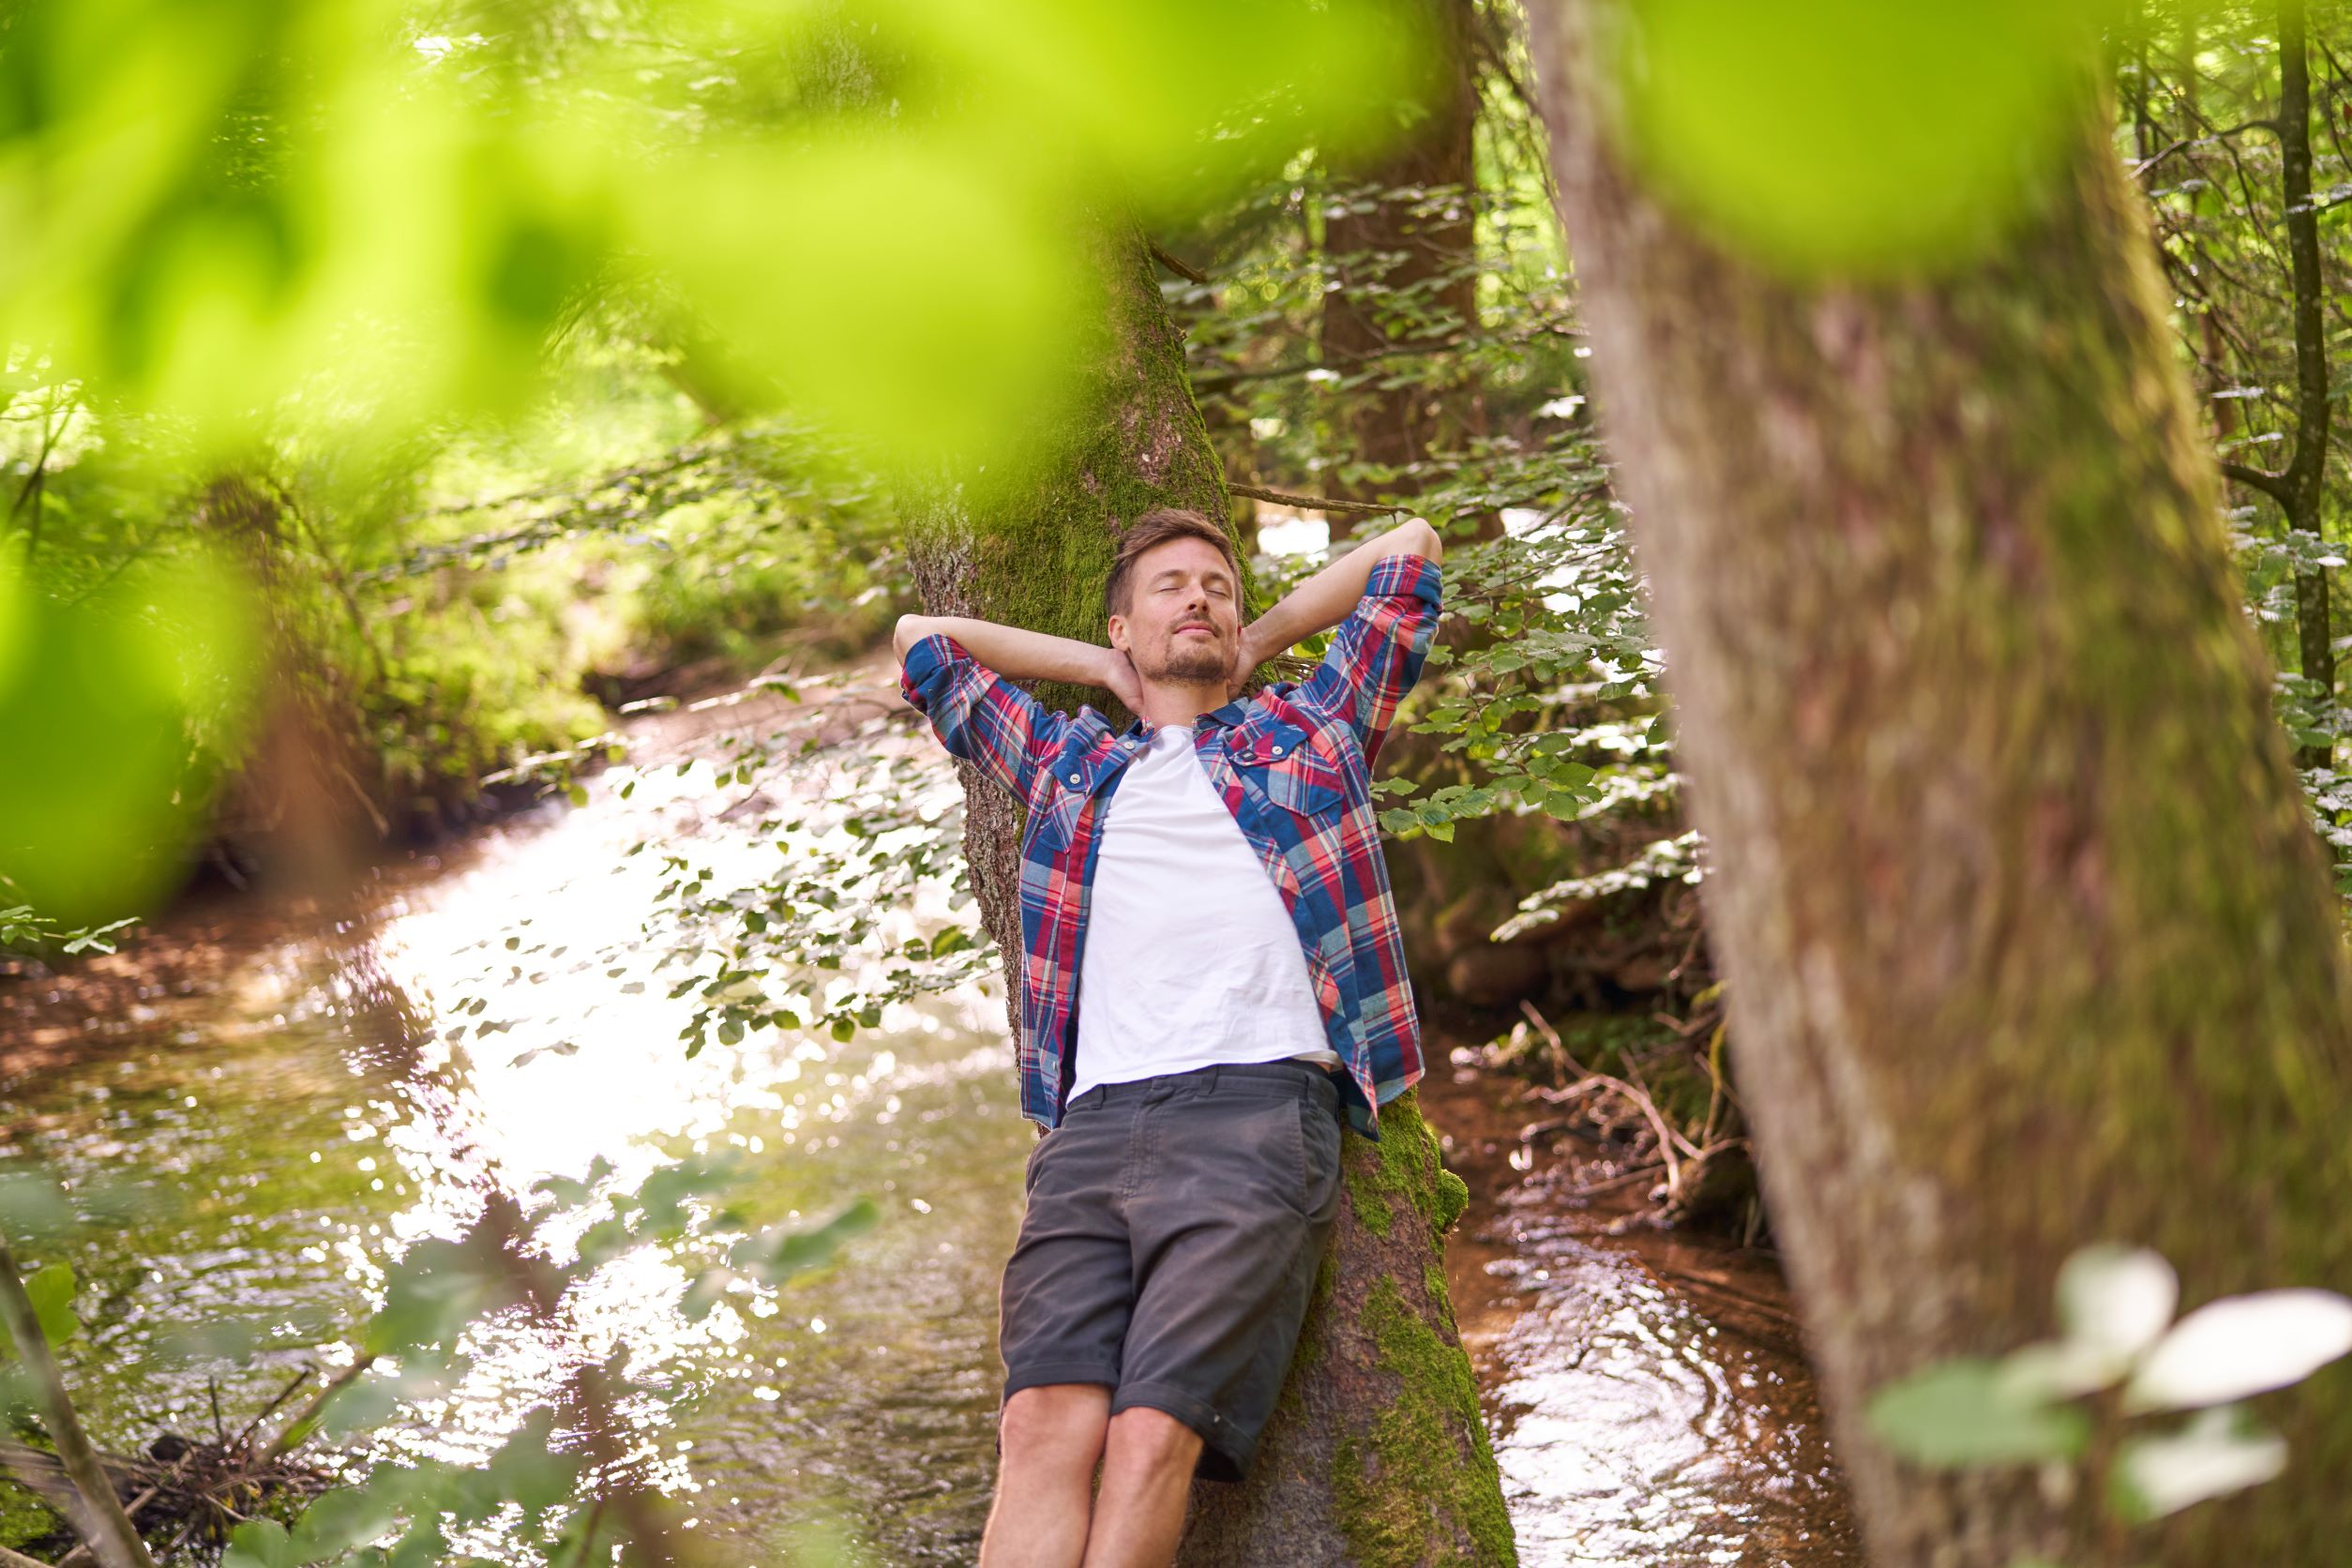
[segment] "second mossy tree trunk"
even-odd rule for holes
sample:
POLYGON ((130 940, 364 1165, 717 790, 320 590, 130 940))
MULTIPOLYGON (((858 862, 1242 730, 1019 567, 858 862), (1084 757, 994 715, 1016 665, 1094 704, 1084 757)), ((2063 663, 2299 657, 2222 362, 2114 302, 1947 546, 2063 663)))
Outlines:
MULTIPOLYGON (((1439 1163, 1436 1142, 1409 1096, 1384 1109, 1379 1145, 1349 1135, 1342 1141, 1348 1190, 1292 1372, 1244 1485, 1199 1485, 1182 1561, 1205 1568, 1279 1562, 1289 1568, 1411 1568, 1516 1561, 1470 1364, 1455 1331, 1441 1266, 1442 1233, 1462 1210, 1463 1187, 1439 1163)), ((913 571, 927 611, 987 618, 1093 641, 1106 638, 1101 592, 1119 532, 1153 506, 1184 505, 1215 520, 1228 517, 1224 479, 1188 386, 1180 334, 1163 306, 1139 239, 1123 235, 1105 246, 1108 322, 1082 389, 1047 451, 988 484, 911 486, 904 496, 913 571)), ((1021 956, 1016 879, 1020 809, 966 767, 968 865, 986 925, 1004 961, 1010 1025, 1017 1029, 1021 956)), ((1109 701, 1103 692, 1042 690, 1049 707, 1109 701)))
POLYGON ((1946 1356, 1999 1353, 2054 1333, 2053 1276, 2073 1249, 2101 1240, 2154 1246, 2179 1269, 2186 1304, 2260 1287, 2352 1284, 2352 1052, 2341 927, 2216 517, 2214 473, 2166 327, 2148 235, 2089 89, 2045 201, 1977 259, 1913 283, 1788 282, 1709 242, 1617 156, 1594 41, 1625 0, 1553 0, 1532 7, 1546 110, 1606 424, 1676 700, 1680 747, 1714 867, 1705 888, 1762 1176, 1874 1560, 1917 1568, 2331 1562, 2352 1537, 2352 1369, 2341 1365, 2263 1405, 2292 1444, 2286 1474, 2249 1494, 2186 1512, 2148 1549, 2119 1557, 2099 1495, 2065 1499, 2024 1468, 1928 1472, 1903 1465, 1873 1440, 1862 1411, 1877 1387, 1946 1356))

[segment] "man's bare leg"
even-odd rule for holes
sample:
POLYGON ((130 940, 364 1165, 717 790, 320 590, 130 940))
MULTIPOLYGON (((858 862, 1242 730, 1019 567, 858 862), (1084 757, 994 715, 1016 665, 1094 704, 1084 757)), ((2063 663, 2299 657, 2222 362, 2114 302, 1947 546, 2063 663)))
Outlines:
POLYGON ((980 1568, 1078 1568, 1086 1547, 1094 1468, 1104 1453, 1110 1389, 1095 1383, 1046 1384, 1018 1391, 1007 1400, 1000 1418, 1001 1456, 995 1496, 981 1548, 980 1568))
POLYGON ((1135 1406, 1109 1419, 1101 1486, 1086 1545, 1083 1568, 1165 1568, 1173 1562, 1183 1531, 1191 1483, 1202 1445, 1200 1438, 1180 1421, 1155 1409, 1135 1406))

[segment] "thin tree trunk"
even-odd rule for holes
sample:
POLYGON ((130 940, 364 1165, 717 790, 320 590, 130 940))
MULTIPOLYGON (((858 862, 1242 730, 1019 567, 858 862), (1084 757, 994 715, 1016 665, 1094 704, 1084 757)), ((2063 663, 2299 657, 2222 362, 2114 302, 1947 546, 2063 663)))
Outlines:
MULTIPOLYGON (((1347 1135, 1342 1158, 1351 1200, 1342 1208, 1292 1372, 1244 1485, 1199 1485, 1182 1560, 1189 1564, 1389 1565, 1503 1563, 1515 1560, 1500 1485, 1440 1268, 1441 1232, 1460 1212, 1461 1184, 1440 1168, 1435 1145, 1409 1097, 1384 1109, 1379 1145, 1347 1135)), ((1181 337, 1166 312, 1140 247, 1124 239, 1106 247, 1109 324, 1090 390, 1056 451, 985 488, 935 486, 905 495, 915 579, 928 612, 979 616, 1098 641, 1106 634, 1100 592, 1119 531, 1154 505, 1187 505, 1213 519, 1228 518, 1223 474, 1207 440, 1184 373, 1181 337)), ((1020 813, 1013 802, 966 770, 966 855, 986 924, 1005 963, 1009 1023, 1017 1030, 1021 956, 1016 878, 1020 813)), ((1042 690, 1049 705, 1108 701, 1104 693, 1042 690)))
MULTIPOLYGON (((2279 131, 2282 152, 2282 193, 2293 285, 2293 319, 2296 346, 2296 444, 2280 497, 2290 531, 2308 533, 2315 542, 2323 531, 2323 500, 2330 410, 2323 314, 2324 294, 2317 212, 2313 204, 2308 45, 2303 0, 2281 0, 2278 8, 2281 91, 2279 131)), ((2336 696, 2329 577, 2324 566, 2298 570, 2296 591, 2301 674, 2317 684, 2321 697, 2331 705, 2336 696)), ((2332 761, 2331 745, 2306 747, 2298 758, 2302 766, 2325 766, 2332 761)))
POLYGON ((152 1561, 98 1455, 83 1429, 52 1349, 23 1284, 10 1245, 0 1236, 0 1323, 13 1341, 27 1378, 32 1403, 57 1451, 58 1460, 73 1490, 72 1522, 95 1558, 108 1568, 152 1568, 152 1561))
MULTIPOLYGON (((1943 1356, 1999 1352, 2050 1333, 2054 1272, 2074 1247, 2103 1238, 2156 1246, 2179 1267, 2191 1303, 2250 1288, 2352 1282, 2352 1052, 2339 920, 2223 541, 2208 453, 2170 341, 2147 226, 2086 81, 2081 124, 2046 203, 1983 258, 1936 280, 1873 286, 1787 282, 1716 248, 1648 191, 1607 141, 1611 94, 1593 38, 1629 0, 1546 0, 1532 7, 1539 70, 1607 430, 1671 675, 1694 818, 1711 840, 1710 934, 1729 985, 1740 1081, 1756 1126, 1761 1173, 1875 1561, 1917 1568, 2103 1561, 2100 1542, 2018 1470, 1911 1471, 1875 1444, 1861 1413, 1874 1388, 1943 1356)), ((2336 1368, 2268 1406, 2293 1445, 2282 1480, 2181 1515, 2148 1560, 2181 1565, 2332 1562, 2352 1534, 2352 1372, 2336 1368)))
MULTIPOLYGON (((1369 211, 1344 210, 1327 220, 1324 245, 1339 274, 1342 290, 1325 296, 1321 347, 1326 359, 1345 376, 1381 368, 1375 357, 1420 342, 1443 343, 1476 325, 1475 220, 1469 198, 1475 190, 1474 136, 1478 107, 1471 0, 1418 0, 1421 29, 1434 47, 1424 75, 1428 90, 1412 101, 1413 127, 1393 149, 1378 159, 1335 167, 1334 197, 1353 196, 1368 185, 1377 196, 1369 211), (1430 332, 1391 331, 1376 306, 1380 293, 1422 295, 1417 308, 1452 318, 1430 332), (1458 188, 1465 198, 1453 207, 1424 213, 1416 197, 1386 195, 1387 191, 1458 188)), ((1435 407, 1429 386, 1410 379, 1400 385, 1358 392, 1349 431, 1354 460, 1400 470, 1421 460, 1450 419, 1458 427, 1462 411, 1457 397, 1435 407)), ((1397 486, 1379 481, 1340 486, 1341 498, 1369 500, 1397 486)), ((1359 519, 1337 512, 1329 519, 1333 538, 1349 535, 1359 519)))

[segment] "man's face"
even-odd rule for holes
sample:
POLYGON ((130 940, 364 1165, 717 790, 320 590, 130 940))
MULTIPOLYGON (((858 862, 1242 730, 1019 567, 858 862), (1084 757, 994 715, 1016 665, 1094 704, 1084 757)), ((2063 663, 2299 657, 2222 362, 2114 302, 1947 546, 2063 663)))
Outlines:
POLYGON ((1126 653, 1144 680, 1191 683, 1214 682, 1229 673, 1239 635, 1238 586, 1223 554, 1202 538, 1178 537, 1153 547, 1137 559, 1130 581, 1128 609, 1108 618, 1111 645, 1126 653))

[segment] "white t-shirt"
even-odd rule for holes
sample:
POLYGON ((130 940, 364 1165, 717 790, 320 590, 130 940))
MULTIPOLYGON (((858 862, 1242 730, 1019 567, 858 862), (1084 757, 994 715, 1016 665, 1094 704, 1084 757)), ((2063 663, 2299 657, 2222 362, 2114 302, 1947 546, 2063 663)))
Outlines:
POLYGON ((1209 780, 1187 727, 1164 726, 1126 765, 1112 795, 1104 805, 1078 988, 1078 1029, 1072 1098, 1093 1087, 1214 1065, 1308 1057, 1336 1068, 1295 927, 1283 898, 1209 780))

